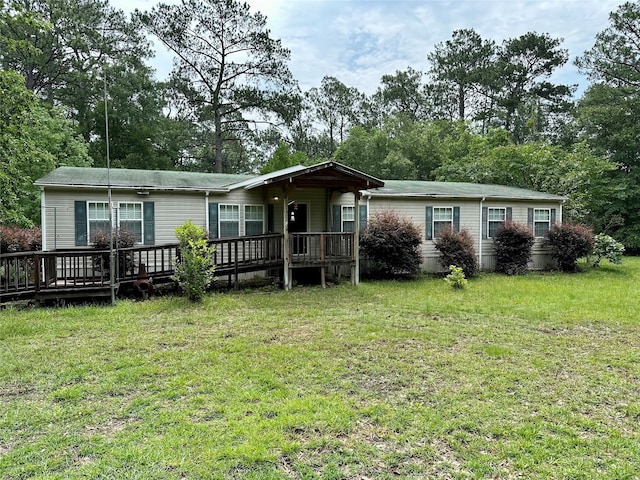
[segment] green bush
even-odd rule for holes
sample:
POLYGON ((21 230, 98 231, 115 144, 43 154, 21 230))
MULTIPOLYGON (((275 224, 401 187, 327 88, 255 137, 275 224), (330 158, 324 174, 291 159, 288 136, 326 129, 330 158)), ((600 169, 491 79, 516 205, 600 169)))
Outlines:
POLYGON ((574 272, 578 270, 577 262, 579 258, 584 257, 590 254, 594 245, 594 238, 593 233, 589 227, 581 224, 574 224, 566 223, 553 225, 547 233, 547 238, 546 242, 551 248, 551 254, 556 262, 559 269, 564 272, 574 272))
POLYGON ((496 255, 496 272, 512 275, 523 274, 528 270, 528 264, 531 259, 534 240, 533 234, 531 230, 526 224, 522 224, 511 221, 507 221, 496 230, 493 239, 496 255))
POLYGON ((452 288, 457 289, 461 289, 465 287, 468 281, 466 278, 462 268, 454 265, 449 266, 450 273, 444 279, 452 288))
POLYGON ((175 262, 175 273, 172 279, 176 281, 191 301, 201 301, 206 291, 214 280, 215 266, 213 262, 213 254, 216 249, 212 246, 208 246, 204 228, 194 225, 189 219, 184 225, 174 228, 180 244, 180 258, 175 262))
POLYGON ((380 211, 373 215, 362 234, 360 240, 361 255, 370 261, 370 275, 377 278, 412 277, 419 273, 422 260, 421 246, 422 242, 421 230, 407 218, 402 217, 393 211, 380 211))
POLYGON ((465 228, 458 232, 451 227, 441 230, 435 241, 435 247, 440 253, 440 262, 443 267, 448 268, 452 265, 462 268, 464 273, 467 278, 475 276, 478 271, 478 264, 476 254, 472 237, 465 228))
POLYGON ((622 257, 625 250, 624 245, 613 238, 605 234, 599 234, 595 236, 593 253, 596 257, 593 263, 593 267, 598 267, 600 264, 603 258, 605 258, 613 264, 622 264, 622 257))

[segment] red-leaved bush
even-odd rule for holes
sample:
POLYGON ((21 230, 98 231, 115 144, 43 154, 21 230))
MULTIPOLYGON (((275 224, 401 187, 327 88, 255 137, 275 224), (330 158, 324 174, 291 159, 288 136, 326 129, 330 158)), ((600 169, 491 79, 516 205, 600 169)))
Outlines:
POLYGON ((465 228, 458 232, 451 226, 440 231, 435 241, 435 247, 440 253, 440 262, 443 267, 448 270, 452 265, 462 268, 466 278, 475 276, 478 271, 478 264, 473 240, 469 232, 465 228))
POLYGON ((534 237, 532 232, 528 225, 511 221, 507 221, 500 226, 496 231, 493 238, 496 255, 496 272, 503 273, 507 275, 514 275, 527 273, 528 265, 532 255, 532 248, 534 241, 534 237))
POLYGON ((31 228, 23 228, 12 226, 6 226, 0 225, 0 252, 5 253, 10 253, 26 251, 36 251, 42 249, 42 240, 41 229, 37 227, 31 228))
POLYGON ((362 255, 370 261, 370 275, 379 278, 409 277, 414 276, 419 272, 422 259, 421 247, 422 238, 420 229, 407 218, 401 216, 393 211, 380 211, 373 215, 362 234, 360 240, 360 247, 362 255))
POLYGON ((546 242, 551 248, 551 254, 558 266, 558 268, 564 272, 574 272, 578 270, 577 262, 579 258, 589 255, 593 248, 594 244, 594 236, 592 231, 587 225, 566 223, 553 225, 547 233, 547 238, 546 242))

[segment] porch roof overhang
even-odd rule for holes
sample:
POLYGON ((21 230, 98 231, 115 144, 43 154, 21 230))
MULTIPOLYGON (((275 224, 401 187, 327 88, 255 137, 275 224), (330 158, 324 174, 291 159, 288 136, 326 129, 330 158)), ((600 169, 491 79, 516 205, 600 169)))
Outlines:
POLYGON ((341 164, 332 161, 328 161, 308 167, 294 167, 258 177, 245 183, 244 188, 248 190, 263 187, 279 187, 286 188, 290 186, 297 188, 322 188, 345 192, 352 192, 384 187, 383 181, 359 171, 341 164))

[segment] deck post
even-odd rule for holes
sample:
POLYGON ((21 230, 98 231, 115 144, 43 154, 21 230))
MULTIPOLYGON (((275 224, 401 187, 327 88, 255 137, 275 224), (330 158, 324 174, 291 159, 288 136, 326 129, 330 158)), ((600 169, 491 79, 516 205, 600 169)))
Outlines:
POLYGON ((359 285, 360 271, 359 246, 360 229, 359 214, 359 208, 360 192, 356 190, 354 193, 354 232, 353 245, 354 267, 352 270, 352 285, 359 285))
POLYGON ((321 277, 321 284, 323 288, 326 288, 326 264, 325 266, 326 254, 325 252, 326 250, 325 246, 326 242, 326 237, 324 233, 320 233, 320 257, 321 271, 320 270, 321 277))
MULTIPOLYGON (((37 293, 40 289, 41 281, 41 273, 42 263, 40 254, 34 254, 34 266, 33 264, 34 271, 34 284, 35 290, 37 293)), ((27 272, 27 283, 28 281, 28 270, 27 272)), ((24 265, 28 265, 28 261, 27 263, 24 265)))
POLYGON ((290 268, 290 241, 289 230, 288 207, 288 192, 286 186, 283 189, 283 201, 282 205, 283 215, 283 258, 284 262, 283 271, 283 282, 285 290, 290 290, 292 287, 292 272, 290 268))

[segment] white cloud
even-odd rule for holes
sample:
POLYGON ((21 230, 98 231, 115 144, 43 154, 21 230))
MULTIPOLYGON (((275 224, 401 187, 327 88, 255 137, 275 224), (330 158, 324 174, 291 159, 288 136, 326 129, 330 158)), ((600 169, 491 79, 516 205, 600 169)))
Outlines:
MULTIPOLYGON (((592 46, 595 34, 607 27, 609 12, 616 10, 620 0, 314 0, 247 0, 251 7, 267 16, 267 24, 274 38, 279 38, 291 52, 290 68, 304 91, 318 85, 324 76, 334 76, 349 86, 354 86, 366 93, 374 93, 382 76, 409 67, 423 71, 427 69, 427 55, 437 43, 446 41, 456 29, 473 28, 485 39, 491 39, 500 44, 504 39, 516 37, 530 31, 565 38, 562 47, 568 49, 571 62, 554 78, 561 82, 586 84, 586 79, 579 75, 572 63, 574 59, 592 46)), ((150 9, 158 1, 150 0, 112 0, 113 5, 126 11, 150 9)), ((166 75, 171 67, 170 57, 165 54, 157 56, 155 64, 160 77, 166 75)))

